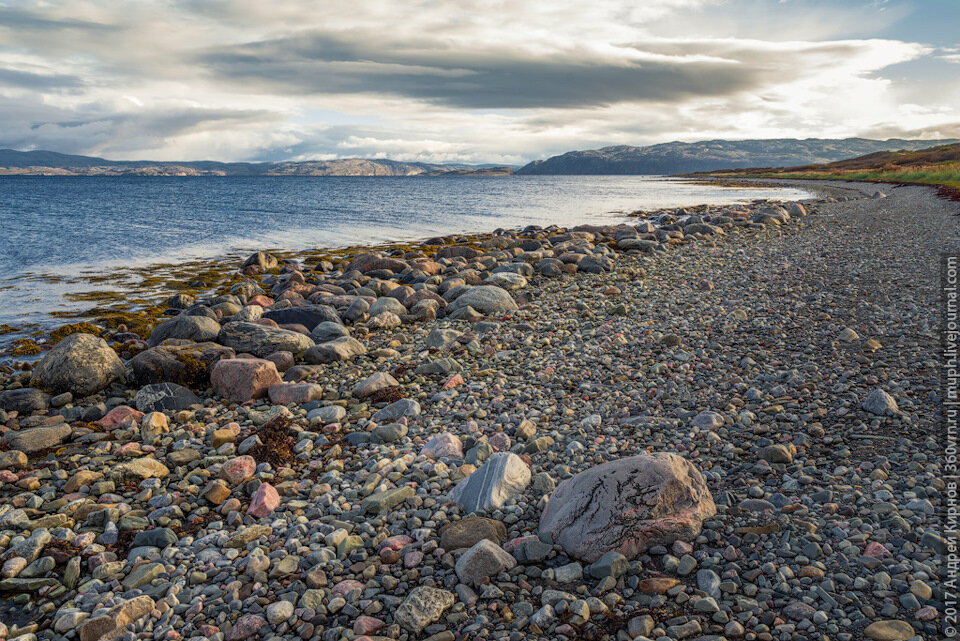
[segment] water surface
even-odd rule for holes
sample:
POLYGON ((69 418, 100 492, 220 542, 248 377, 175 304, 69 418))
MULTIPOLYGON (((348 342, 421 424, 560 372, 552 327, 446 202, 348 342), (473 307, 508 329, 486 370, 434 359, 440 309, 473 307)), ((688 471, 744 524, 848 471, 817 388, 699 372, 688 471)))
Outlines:
POLYGON ((761 198, 787 200, 809 198, 810 193, 790 188, 719 187, 654 176, 374 177, 13 177, 0 177, 0 323, 17 326, 48 323, 50 311, 82 309, 90 305, 71 300, 71 295, 112 284, 92 283, 90 277, 121 268, 225 256, 260 249, 328 248, 424 238, 436 235, 521 227, 530 224, 568 226, 622 221, 630 211, 697 205, 742 203, 761 198))

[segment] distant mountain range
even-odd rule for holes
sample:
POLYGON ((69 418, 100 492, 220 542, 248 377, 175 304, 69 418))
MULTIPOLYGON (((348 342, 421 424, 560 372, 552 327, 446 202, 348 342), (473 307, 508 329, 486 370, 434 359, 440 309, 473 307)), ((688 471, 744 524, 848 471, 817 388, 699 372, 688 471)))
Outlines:
POLYGON ((114 161, 88 156, 70 155, 49 151, 30 151, 0 150, 0 175, 209 176, 385 176, 522 175, 587 175, 672 174, 758 167, 780 167, 832 162, 881 151, 904 150, 912 151, 938 144, 950 144, 957 140, 875 140, 860 138, 841 139, 796 139, 716 140, 691 143, 671 142, 644 147, 614 146, 593 150, 575 151, 532 162, 517 170, 509 166, 413 163, 382 159, 337 159, 325 161, 267 162, 263 163, 199 161, 172 162, 150 161, 114 161))
POLYGON ((261 163, 200 161, 173 162, 153 161, 113 161, 100 158, 38 150, 25 152, 2 148, 0 152, 0 175, 42 175, 89 176, 93 175, 114 176, 130 175, 141 176, 372 176, 465 175, 499 175, 512 172, 512 168, 492 165, 479 165, 411 163, 382 159, 338 159, 326 161, 280 162, 261 163))
POLYGON ((764 139, 733 141, 727 140, 714 140, 691 143, 673 142, 644 147, 624 146, 612 146, 594 150, 574 151, 530 163, 514 172, 521 175, 642 175, 673 174, 755 167, 778 167, 830 162, 881 151, 898 150, 916 150, 934 145, 952 143, 956 140, 875 140, 860 138, 841 139, 764 139))

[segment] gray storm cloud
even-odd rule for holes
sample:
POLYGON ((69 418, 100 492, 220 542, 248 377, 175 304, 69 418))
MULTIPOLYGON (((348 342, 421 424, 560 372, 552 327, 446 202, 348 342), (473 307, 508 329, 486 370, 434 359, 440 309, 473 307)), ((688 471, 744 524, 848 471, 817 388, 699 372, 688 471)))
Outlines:
MULTIPOLYGON (((38 4, 13 0, 0 8, 0 147, 37 148, 129 158, 275 159, 364 155, 435 161, 519 162, 566 149, 614 143, 640 144, 680 138, 844 136, 869 131, 937 132, 960 121, 959 103, 918 107, 907 86, 883 75, 887 68, 908 61, 943 57, 922 43, 883 39, 819 39, 814 32, 797 41, 770 41, 717 31, 707 37, 711 24, 700 12, 707 0, 663 0, 638 7, 625 0, 507 2, 503 0, 418 1, 402 7, 373 0, 338 3, 287 2, 269 6, 249 0, 112 3, 104 1, 38 4)), ((839 31, 852 12, 832 14, 820 8, 831 35, 839 31)), ((738 0, 723 5, 736 13, 738 0)))

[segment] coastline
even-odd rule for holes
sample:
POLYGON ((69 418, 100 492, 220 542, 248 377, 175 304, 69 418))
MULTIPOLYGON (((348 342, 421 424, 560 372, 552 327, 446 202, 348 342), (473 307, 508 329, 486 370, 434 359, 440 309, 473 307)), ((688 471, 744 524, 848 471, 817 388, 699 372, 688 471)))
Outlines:
MULTIPOLYGON (((99 265, 76 264, 61 266, 54 270, 38 266, 3 282, 3 289, 14 295, 34 297, 39 300, 54 294, 56 305, 48 311, 31 313, 26 321, 0 323, 0 357, 38 357, 38 353, 32 342, 46 349, 51 331, 64 324, 100 321, 103 327, 110 329, 123 322, 145 329, 144 323, 160 313, 163 301, 173 294, 182 293, 197 296, 208 295, 230 282, 232 275, 231 265, 241 261, 251 252, 263 249, 283 260, 301 258, 308 260, 333 259, 367 251, 394 251, 419 247, 431 237, 420 231, 395 240, 351 242, 345 240, 351 235, 345 231, 332 234, 343 239, 335 244, 273 243, 271 247, 254 248, 256 241, 233 243, 229 251, 217 251, 212 244, 193 248, 185 261, 180 256, 183 252, 170 250, 156 257, 135 259, 132 266, 126 258, 99 265), (204 286, 189 286, 204 281, 204 286), (12 343, 19 340, 19 350, 12 343)), ((452 242, 486 241, 494 231, 492 221, 490 227, 484 230, 442 235, 452 242)), ((628 221, 638 215, 638 211, 610 212, 582 215, 585 224, 594 216, 608 219, 605 223, 628 221)), ((736 181, 677 180, 698 185, 716 184, 737 187, 736 181)), ((679 211, 683 207, 668 207, 643 212, 648 215, 679 211)), ((776 184, 762 185, 774 189, 776 184)))
MULTIPOLYGON (((797 632, 874 638, 891 629, 931 639, 942 633, 943 593, 935 583, 945 568, 946 536, 935 516, 942 503, 944 455, 937 445, 939 382, 927 364, 937 351, 937 254, 958 249, 956 207, 922 187, 897 188, 883 198, 870 198, 877 187, 817 184, 825 197, 861 191, 857 199, 812 202, 806 215, 783 216, 775 209, 681 225, 681 237, 622 227, 488 235, 435 245, 392 248, 409 255, 353 257, 362 278, 274 267, 268 256, 252 256, 244 280, 255 280, 263 295, 244 284, 246 301, 274 302, 259 309, 216 297, 192 312, 205 319, 156 336, 126 383, 114 382, 89 396, 20 392, 21 410, 2 410, 6 451, 0 453, 0 520, 21 535, 0 539, 5 560, 23 559, 15 575, 0 581, 0 614, 9 635, 77 631, 82 639, 121 615, 153 638, 247 639, 257 634, 313 636, 455 639, 487 632, 489 638, 614 638, 621 629, 634 638, 717 636, 763 640, 797 632), (602 465, 652 453, 677 455, 695 466, 712 498, 693 531, 621 556, 586 557, 545 515, 558 486, 602 465), (307 297, 334 306, 353 342, 318 350, 285 333, 257 333, 253 318, 308 290, 307 297), (452 490, 475 476, 503 490, 503 499, 477 509, 452 490), (402 282, 403 265, 418 264, 423 284, 435 276, 443 304, 402 282), (173 374, 196 395, 142 392, 173 374), (371 291, 379 314, 347 298, 347 282, 371 291), (226 359, 237 372, 210 375, 225 349, 260 357, 226 359), (509 294, 472 294, 493 273, 509 294), (243 316, 243 332, 221 334, 225 312, 243 316), (194 352, 194 360, 145 358, 162 350, 194 352), (485 309, 455 304, 464 295, 485 309), (425 247, 446 253, 412 256, 425 247)), ((273 324, 317 323, 309 334, 327 338, 343 332, 322 310, 305 317, 292 305, 273 324)), ((31 371, 0 373, 4 404, 30 384, 31 371)), ((143 337, 106 336, 134 352, 143 337)), ((305 263, 339 260, 343 255, 311 256, 305 263)))

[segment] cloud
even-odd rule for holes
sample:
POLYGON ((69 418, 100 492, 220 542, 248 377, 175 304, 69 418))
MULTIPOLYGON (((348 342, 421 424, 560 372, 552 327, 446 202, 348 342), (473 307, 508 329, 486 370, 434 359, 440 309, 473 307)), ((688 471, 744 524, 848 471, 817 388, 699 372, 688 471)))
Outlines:
POLYGON ((118 4, 103 0, 45 3, 11 0, 0 7, 0 146, 99 154, 115 158, 265 160, 367 156, 438 162, 520 162, 573 148, 709 138, 840 136, 897 130, 934 133, 960 121, 960 81, 944 79, 936 90, 894 70, 905 62, 916 66, 937 58, 955 63, 956 52, 895 37, 900 6, 881 12, 865 5, 817 3, 807 0, 771 4, 754 0, 667 0, 639 3, 622 0, 412 0, 403 4, 387 0, 318 3, 308 0, 172 0, 118 4), (910 110, 929 96, 926 111, 910 110))

